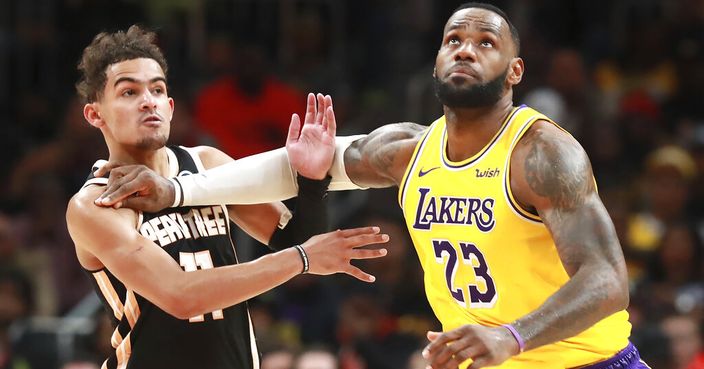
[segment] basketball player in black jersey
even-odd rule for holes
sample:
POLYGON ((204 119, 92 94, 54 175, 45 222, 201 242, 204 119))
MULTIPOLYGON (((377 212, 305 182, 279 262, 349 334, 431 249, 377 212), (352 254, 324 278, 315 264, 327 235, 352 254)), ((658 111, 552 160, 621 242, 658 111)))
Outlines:
MULTIPOLYGON (((302 272, 322 275, 343 272, 370 283, 373 277, 350 265, 350 259, 376 258, 385 255, 385 250, 356 249, 367 244, 384 242, 389 238, 374 227, 337 231, 313 237, 299 246, 284 248, 304 240, 323 223, 305 207, 319 211, 327 185, 325 172, 315 174, 312 179, 299 178, 299 194, 293 218, 282 203, 234 206, 175 207, 152 213, 95 206, 94 201, 105 189, 106 179, 90 175, 84 187, 69 201, 66 218, 79 261, 90 276, 116 326, 111 342, 116 352, 104 362, 102 368, 259 368, 258 354, 246 300, 281 284, 302 272), (239 264, 230 237, 230 219, 258 240, 280 250, 251 262, 239 264)), ((110 153, 109 161, 143 165, 166 177, 186 176, 231 161, 226 154, 212 147, 166 147, 175 102, 168 96, 165 59, 153 42, 155 35, 134 26, 125 32, 99 34, 85 50, 79 68, 83 76, 77 87, 85 101, 84 114, 87 121, 102 132, 110 153)), ((322 111, 315 116, 318 124, 328 124, 327 118, 322 111)), ((319 95, 318 100, 332 112, 330 99, 319 95)), ((334 150, 330 150, 327 160, 331 161, 334 150)))

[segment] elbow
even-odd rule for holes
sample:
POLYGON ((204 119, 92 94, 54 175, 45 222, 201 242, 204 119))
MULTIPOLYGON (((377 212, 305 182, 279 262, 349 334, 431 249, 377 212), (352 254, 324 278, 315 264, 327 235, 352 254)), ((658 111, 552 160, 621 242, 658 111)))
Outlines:
POLYGON ((618 311, 624 310, 629 306, 630 300, 630 293, 627 278, 623 278, 626 279, 621 283, 619 283, 618 302, 618 311))
POLYGON ((613 270, 612 276, 607 290, 609 291, 609 299, 614 313, 626 309, 629 305, 630 300, 628 278, 624 266, 623 270, 613 270))
POLYGON ((188 319, 199 314, 197 311, 197 307, 195 303, 198 299, 193 298, 189 298, 188 288, 182 288, 175 284, 173 288, 163 292, 158 305, 162 310, 178 319, 188 319))
POLYGON ((184 297, 185 295, 176 291, 165 293, 160 300, 159 307, 167 313, 179 319, 186 319, 194 315, 189 315, 189 310, 188 303, 184 297))

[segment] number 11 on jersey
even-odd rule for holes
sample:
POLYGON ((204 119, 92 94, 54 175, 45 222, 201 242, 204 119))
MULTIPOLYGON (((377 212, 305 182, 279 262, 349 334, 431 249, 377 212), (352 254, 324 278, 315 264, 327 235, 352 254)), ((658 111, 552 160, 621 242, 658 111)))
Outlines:
MULTIPOLYGON (((193 253, 179 252, 179 262, 186 272, 196 271, 200 266, 200 269, 210 269, 214 268, 211 256, 209 250, 193 253)), ((214 320, 224 319, 223 311, 221 309, 211 312, 214 320)), ((199 315, 190 318, 188 322, 204 322, 204 315, 199 315)))

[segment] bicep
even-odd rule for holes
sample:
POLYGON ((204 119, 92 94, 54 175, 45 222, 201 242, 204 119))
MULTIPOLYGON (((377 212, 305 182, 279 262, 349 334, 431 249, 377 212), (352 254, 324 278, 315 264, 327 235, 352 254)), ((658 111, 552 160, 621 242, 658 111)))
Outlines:
POLYGON ((228 206, 229 213, 232 220, 249 235, 264 244, 268 244, 274 232, 282 219, 283 215, 289 212, 285 205, 279 201, 274 203, 251 205, 236 205, 228 206))
POLYGON ((399 184, 404 174, 416 145, 427 127, 412 123, 397 123, 383 126, 377 129, 364 138, 356 141, 344 153, 345 169, 352 182, 365 187, 387 187, 399 184))
POLYGON ((140 235, 135 228, 135 217, 130 209, 120 209, 102 208, 89 203, 71 200, 67 212, 67 222, 69 231, 78 248, 96 257, 112 274, 129 288, 163 308, 168 302, 173 289, 169 287, 172 282, 178 283, 178 278, 182 272, 181 267, 163 250, 156 244, 140 235))
POLYGON ((623 259, 614 227, 597 193, 592 171, 587 155, 579 144, 570 136, 551 125, 544 125, 531 129, 520 142, 513 155, 511 167, 511 187, 519 202, 535 209, 552 236, 567 274, 572 275, 583 266, 606 263, 616 268, 622 268, 623 259))

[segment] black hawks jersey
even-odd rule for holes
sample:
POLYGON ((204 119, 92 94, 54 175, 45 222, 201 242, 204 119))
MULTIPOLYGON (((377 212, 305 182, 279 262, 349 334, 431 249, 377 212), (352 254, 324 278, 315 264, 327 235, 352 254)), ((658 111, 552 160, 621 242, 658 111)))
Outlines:
MULTIPOLYGON (((259 368, 259 358, 246 302, 224 309, 182 320, 171 316, 149 301, 130 290, 105 268, 88 272, 95 289, 112 318, 116 328, 110 341, 115 351, 104 363, 101 369, 155 369, 159 368, 182 369, 204 368, 215 369, 236 369, 259 368)), ((140 213, 137 228, 141 235, 153 241, 178 262, 186 272, 236 264, 237 259, 230 235, 230 224, 226 206, 214 206, 169 208, 157 213, 140 213)), ((182 176, 204 170, 197 154, 184 147, 167 147, 171 176, 182 176)), ((85 185, 106 185, 107 178, 96 178, 90 175, 85 185)))

